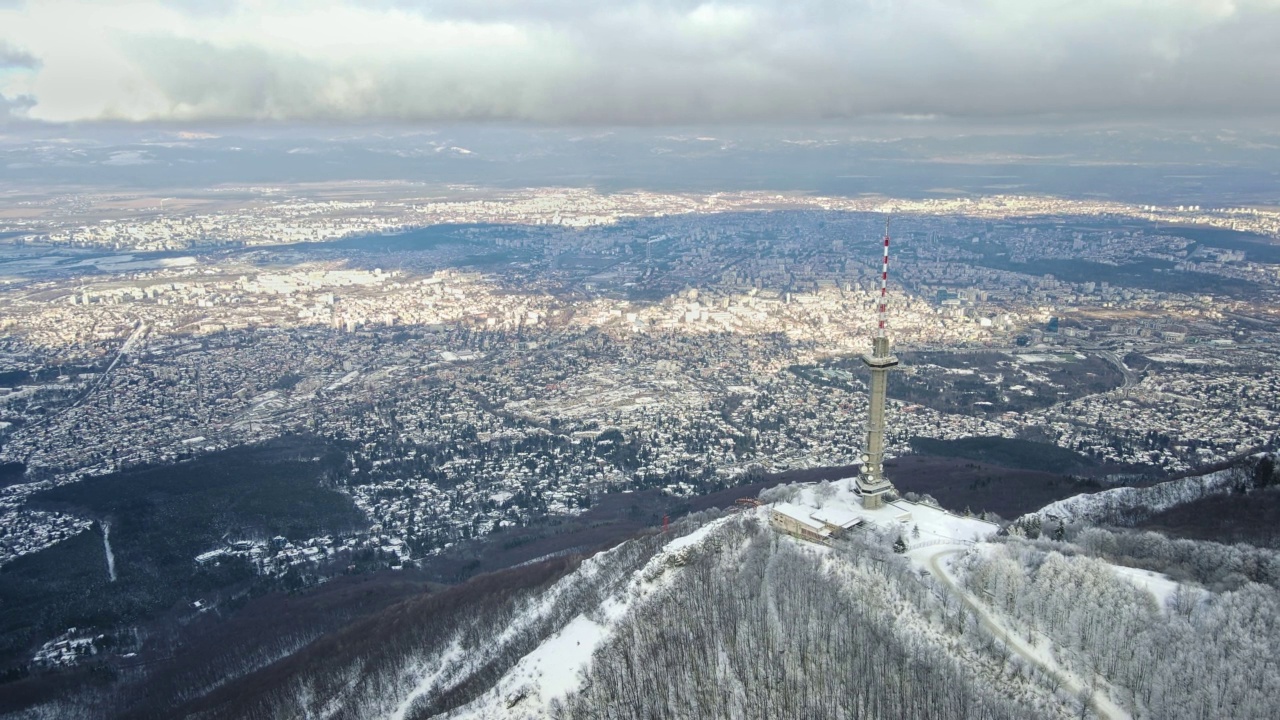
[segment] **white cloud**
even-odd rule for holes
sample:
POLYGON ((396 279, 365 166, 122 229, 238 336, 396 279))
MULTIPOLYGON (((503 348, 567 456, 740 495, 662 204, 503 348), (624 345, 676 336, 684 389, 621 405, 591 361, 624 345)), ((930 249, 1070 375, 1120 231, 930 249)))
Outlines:
POLYGON ((102 164, 112 166, 126 166, 152 164, 155 161, 146 153, 135 151, 121 151, 111 153, 108 159, 102 161, 102 164))
POLYGON ((29 116, 50 120, 117 118, 133 120, 259 119, 298 120, 519 120, 554 123, 641 123, 827 119, 872 114, 995 116, 1014 114, 1271 113, 1280 108, 1280 0, 1083 0, 1053 4, 1014 0, 746 0, 738 3, 654 0, 438 2, 428 10, 394 0, 243 0, 233 3, 43 0, 10 8, 0 5, 0 45, 33 60, 22 73, 0 74, 0 94, 35 98, 29 116))

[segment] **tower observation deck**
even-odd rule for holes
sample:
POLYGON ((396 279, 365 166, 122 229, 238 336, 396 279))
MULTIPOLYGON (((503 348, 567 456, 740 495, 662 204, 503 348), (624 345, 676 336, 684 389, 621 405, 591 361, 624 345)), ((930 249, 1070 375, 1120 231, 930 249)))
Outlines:
POLYGON ((892 354, 886 329, 887 287, 890 236, 888 218, 886 220, 880 294, 878 309, 878 329, 873 341, 872 352, 863 356, 862 360, 871 372, 870 392, 865 446, 860 473, 856 480, 856 486, 863 498, 863 506, 867 509, 874 509, 883 505, 885 495, 894 492, 895 488, 883 474, 885 414, 888 376, 891 369, 899 364, 898 358, 892 354))

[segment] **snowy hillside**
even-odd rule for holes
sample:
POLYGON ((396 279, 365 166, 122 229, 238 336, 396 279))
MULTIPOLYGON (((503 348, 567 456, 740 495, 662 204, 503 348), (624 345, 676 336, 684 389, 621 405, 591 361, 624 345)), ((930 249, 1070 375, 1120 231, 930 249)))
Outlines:
POLYGON ((1054 521, 1123 524, 1143 519, 1168 508, 1213 494, 1229 492, 1240 479, 1240 474, 1234 470, 1224 470, 1203 475, 1173 480, 1146 487, 1121 487, 1093 493, 1084 493, 1052 503, 1018 520, 1026 520, 1036 515, 1042 522, 1054 521))
MULTIPOLYGON (((1280 651, 1280 594, 1273 587, 1249 582, 1236 591, 1216 592, 1174 582, 1157 573, 1112 565, 1095 558, 1046 550, 1028 541, 1015 539, 1007 544, 972 550, 956 562, 966 590, 985 599, 985 609, 999 615, 1001 624, 1020 639, 1024 638, 1071 678, 1090 679, 1088 686, 1114 708, 1110 715, 1160 719, 1275 718, 1275 699, 1280 696, 1280 676, 1253 670, 1270 664, 1280 651)), ((1082 548, 1059 544, 1062 549, 1073 554, 1082 548)))
MULTIPOLYGON (((844 717, 855 718, 1200 717, 1180 712, 1202 694, 1221 691, 1220 677, 1195 678, 1179 670, 1211 663, 1223 673, 1280 649, 1280 631, 1248 622, 1224 625, 1237 611, 1264 618, 1278 600, 1274 588, 1258 586, 1236 595, 1189 587, 1157 572, 1121 568, 1092 558, 1049 554, 1028 540, 997 537, 995 524, 900 500, 867 511, 845 482, 777 486, 761 495, 771 503, 729 514, 716 511, 680 521, 667 533, 642 536, 580 561, 552 580, 445 614, 428 633, 376 658, 361 656, 302 672, 255 710, 236 717, 385 718, 396 720, 570 720, 717 717, 756 718, 844 717), (774 510, 801 519, 831 518, 848 527, 844 536, 816 544, 786 534, 774 510), (1111 641, 1132 632, 1145 649, 1176 641, 1176 655, 1125 660, 1111 641), (1157 690, 1143 685, 1144 667, 1163 684, 1157 690), (1219 632, 1223 642, 1198 643, 1200 632, 1219 632), (1258 643, 1240 643, 1241 633, 1251 633, 1258 643)), ((1257 673, 1232 682, 1248 705, 1241 717, 1255 717, 1275 682, 1257 673)), ((1084 545, 1049 544, 1075 554, 1090 552, 1084 545)))
MULTIPOLYGON (((513 666, 488 693, 445 717, 458 719, 541 718, 579 714, 590 718, 601 681, 595 678, 584 697, 580 691, 585 680, 602 671, 592 658, 599 650, 603 661, 617 651, 632 652, 636 634, 647 636, 642 617, 677 619, 685 613, 657 610, 667 604, 681 605, 679 598, 700 597, 728 592, 735 578, 728 571, 724 586, 689 588, 689 584, 705 580, 709 563, 722 572, 743 562, 752 548, 767 551, 758 558, 772 565, 778 552, 822 563, 819 575, 829 573, 854 581, 859 574, 837 549, 803 543, 767 530, 770 505, 740 515, 717 519, 666 544, 632 575, 632 579, 596 608, 576 617, 513 666)), ((952 515, 936 508, 900 502, 867 512, 846 484, 823 483, 776 488, 773 496, 788 498, 790 507, 816 512, 825 509, 866 520, 868 538, 905 536, 916 547, 963 547, 996 532, 997 526, 979 520, 952 515)), ((591 572, 590 565, 607 561, 608 552, 584 564, 583 572, 591 572)), ((927 635, 931 629, 925 621, 918 628, 927 635)), ((898 617, 900 625, 919 618, 898 617)), ((656 666, 661 671, 671 658, 656 666)), ((715 622, 715 612, 707 621, 715 622)))
MULTIPOLYGON (((672 584, 677 569, 688 563, 689 553, 710 537, 717 529, 732 518, 722 518, 710 522, 665 544, 621 586, 597 606, 575 617, 520 660, 485 694, 468 705, 448 714, 448 718, 538 718, 551 716, 551 706, 579 688, 593 654, 606 638, 611 636, 630 609, 643 603, 654 593, 672 584)), ((584 562, 579 572, 563 581, 569 583, 584 581, 579 575, 589 575, 598 572, 597 567, 614 561, 608 552, 584 562)))
MULTIPOLYGON (((188 716, 213 719, 418 720, 659 720, 683 718, 1111 718, 1265 718, 1280 690, 1276 674, 1258 671, 1280 653, 1280 556, 1274 552, 1092 528, 1073 532, 1073 543, 998 536, 995 524, 900 500, 868 511, 845 481, 777 486, 761 493, 761 507, 696 514, 588 557, 558 558, 486 575, 412 599, 317 642, 235 684, 194 699, 188 716), (821 528, 827 522, 820 542, 805 541, 800 527, 821 528)), ((1221 487, 1231 476, 1216 474, 1151 488, 1078 497, 1056 504, 1085 519, 1143 503, 1170 503, 1221 487)), ((89 704, 68 698, 27 718, 97 718, 89 704)))
MULTIPOLYGON (((1280 596, 1273 587, 1248 583, 1236 592, 1214 592, 1146 569, 1122 567, 1085 556, 1066 556, 1018 538, 996 539, 992 524, 901 501, 870 512, 839 482, 775 488, 764 495, 777 504, 714 521, 665 545, 603 606, 575 618, 514 665, 491 690, 447 718, 636 718, 944 717, 1269 718, 1272 698, 1280 694, 1280 679, 1244 670, 1280 653, 1280 596), (774 507, 832 517, 858 516, 863 521, 845 538, 826 544, 808 543, 778 532, 768 519, 774 507), (889 550, 905 538, 905 553, 889 550)), ((1273 576, 1277 560, 1257 563, 1260 576, 1273 576)), ((1172 498, 1192 484, 1182 482, 1156 497, 1172 498)), ((1055 545, 1074 555, 1087 549, 1063 543, 1055 545)))

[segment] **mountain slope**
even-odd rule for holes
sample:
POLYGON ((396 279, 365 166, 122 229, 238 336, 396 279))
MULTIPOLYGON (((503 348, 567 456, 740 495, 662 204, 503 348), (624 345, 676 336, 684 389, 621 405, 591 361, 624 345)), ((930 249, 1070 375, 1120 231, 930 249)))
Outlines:
MULTIPOLYGON (((125 703, 84 693, 23 713, 23 719, 130 717, 485 720, 839 717, 843 718, 1206 717, 1196 707, 1262 718, 1274 684, 1266 674, 1247 671, 1279 653, 1280 554, 1260 549, 1163 538, 1155 534, 1072 528, 1074 543, 996 536, 997 525, 900 500, 869 511, 842 481, 778 486, 761 494, 775 504, 733 513, 714 511, 686 517, 665 532, 641 535, 588 557, 563 557, 518 567, 397 603, 340 631, 325 634, 266 667, 192 690, 178 701, 125 703), (844 536, 819 545, 781 533, 773 521, 773 510, 858 521, 844 536), (1241 707, 1225 705, 1223 691, 1239 692, 1241 707), (1204 678, 1183 668, 1214 667, 1204 678)), ((1216 489, 1234 476, 1182 480, 1149 493, 1118 493, 1063 502, 1081 517, 1110 517, 1136 507, 1128 501, 1172 501, 1216 489)))
MULTIPOLYGON (((642 564, 631 563, 632 577, 596 607, 573 618, 515 664, 494 687, 465 706, 439 716, 453 720, 510 718, 815 717, 1050 717, 1075 712, 1075 700, 1054 697, 1050 683, 1025 664, 1012 668, 976 626, 975 617, 907 559, 889 550, 899 532, 897 518, 914 509, 922 529, 920 547, 963 547, 973 532, 991 525, 904 503, 883 513, 890 526, 871 525, 830 547, 810 544, 779 534, 769 526, 767 508, 713 520, 666 543, 642 564)), ((851 507, 852 495, 825 484, 792 487, 782 494, 804 506, 851 507)), ((618 567, 619 548, 591 559, 618 567)))
MULTIPOLYGON (((298 655, 201 700, 176 715, 205 718, 492 718, 829 717, 841 707, 848 717, 1057 717, 1075 712, 1075 700, 1054 697, 1051 685, 1031 668, 1009 661, 977 627, 974 616, 890 547, 899 531, 872 527, 831 547, 808 544, 774 532, 763 509, 728 516, 702 515, 673 525, 671 534, 643 536, 581 561, 552 567, 531 566, 512 578, 498 573, 400 607, 356 627, 321 640, 298 655)), ((967 521, 956 518, 942 525, 960 527, 967 521)))
POLYGON ((1172 507, 1211 495, 1228 492, 1241 481, 1241 473, 1233 468, 1202 475, 1172 480, 1145 487, 1120 487, 1093 493, 1083 493, 1050 504, 1035 512, 1023 516, 1020 521, 1037 515, 1042 522, 1060 519, 1067 522, 1130 524, 1172 507))

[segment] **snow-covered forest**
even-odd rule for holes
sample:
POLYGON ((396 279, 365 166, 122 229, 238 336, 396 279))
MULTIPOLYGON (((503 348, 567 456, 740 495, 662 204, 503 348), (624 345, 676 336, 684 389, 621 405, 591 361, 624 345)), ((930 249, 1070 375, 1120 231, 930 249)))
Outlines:
POLYGON ((676 581, 624 619, 594 657, 581 691, 555 706, 555 718, 615 718, 1007 718, 1055 715, 1058 708, 1074 710, 1069 699, 1057 699, 1027 677, 1026 669, 1006 663, 974 634, 962 609, 944 597, 903 558, 892 553, 887 537, 866 534, 824 553, 777 534, 751 518, 732 523, 700 545, 676 581))
MULTIPOLYGON (((337 632, 305 639, 265 662, 245 656, 237 670, 171 678, 175 717, 224 718, 528 720, 715 718, 1153 718, 1271 718, 1280 692, 1280 553, 1259 547, 1169 538, 1159 533, 1055 522, 1034 538, 988 534, 942 537, 956 528, 994 525, 905 502, 887 523, 867 523, 826 545, 803 542, 771 527, 769 506, 695 514, 591 556, 549 558, 414 597, 337 632)), ((111 718, 128 709, 89 689, 14 716, 27 720, 111 718)), ((848 502, 845 491, 820 483, 774 487, 764 499, 817 504, 848 502)))
MULTIPOLYGON (((1053 647, 1057 661, 1082 676, 1109 687, 1114 700, 1137 718, 1197 719, 1274 717, 1280 692, 1280 676, 1273 671, 1280 652, 1280 597, 1273 586, 1246 580, 1238 560, 1259 554, 1201 542, 1172 542, 1152 533, 1125 535, 1090 530, 1080 545, 1049 549, 1021 540, 974 549, 961 560, 966 587, 985 597, 1033 644, 1053 647), (1188 567, 1196 567, 1195 557, 1203 558, 1204 579, 1220 584, 1223 575, 1239 579, 1234 589, 1215 592, 1198 584, 1164 583, 1154 591, 1125 581, 1111 564, 1093 557, 1066 553, 1110 551, 1145 543, 1144 557, 1161 557, 1170 565, 1185 555, 1188 567)), ((1267 553, 1266 580, 1276 582, 1274 553, 1267 553)))

